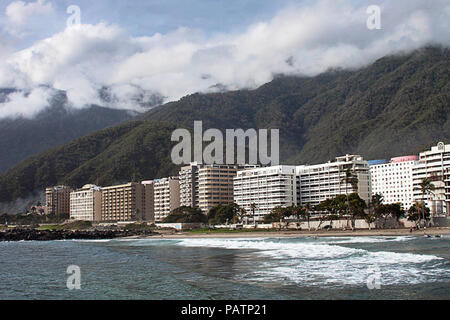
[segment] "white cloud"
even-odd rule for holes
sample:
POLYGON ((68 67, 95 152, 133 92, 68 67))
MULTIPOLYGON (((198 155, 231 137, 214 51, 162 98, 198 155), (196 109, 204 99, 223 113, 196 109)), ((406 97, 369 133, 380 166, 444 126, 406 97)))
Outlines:
POLYGON ((48 101, 51 97, 52 91, 46 88, 39 87, 33 89, 29 92, 14 92, 8 96, 8 101, 0 104, 0 118, 7 117, 14 117, 18 116, 31 117, 35 116, 38 112, 48 106, 48 101))
MULTIPOLYGON (((101 103, 98 91, 106 85, 113 96, 111 107, 142 110, 135 98, 139 95, 144 96, 150 92, 157 92, 166 97, 166 101, 176 100, 189 93, 213 91, 216 84, 221 84, 230 89, 254 88, 271 80, 274 74, 299 74, 313 76, 333 67, 356 68, 363 66, 387 54, 415 49, 430 43, 440 43, 446 45, 450 43, 449 13, 450 3, 445 0, 437 0, 430 4, 419 0, 378 1, 382 7, 382 30, 368 30, 366 26, 367 15, 366 10, 372 1, 322 0, 314 3, 308 2, 299 7, 290 7, 278 13, 273 19, 254 24, 241 34, 224 34, 208 37, 201 31, 182 28, 166 34, 157 34, 150 37, 132 37, 118 26, 104 23, 69 28, 22 51, 12 54, 6 62, 0 65, 0 86, 12 86, 31 90, 42 84, 68 92, 69 101, 77 108, 90 103, 101 103)), ((28 108, 37 108, 43 100, 35 98, 28 108)), ((26 98, 19 98, 22 104, 27 105, 26 98)))
MULTIPOLYGON (((20 37, 24 36, 25 34, 22 29, 29 21, 33 17, 41 17, 53 13, 54 9, 51 3, 47 3, 46 0, 38 0, 35 2, 31 2, 27 3, 23 1, 15 1, 9 4, 6 8, 6 16, 8 20, 8 24, 6 30, 11 34, 20 37)), ((45 23, 42 20, 41 23, 45 23)))

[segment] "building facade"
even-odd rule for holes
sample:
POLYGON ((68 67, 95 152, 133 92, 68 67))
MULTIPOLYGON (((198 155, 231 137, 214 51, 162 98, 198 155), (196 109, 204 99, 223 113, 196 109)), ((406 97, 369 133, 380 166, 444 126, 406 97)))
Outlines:
POLYGON ((152 211, 152 196, 151 191, 154 189, 145 184, 132 182, 132 183, 102 188, 102 198, 101 221, 109 221, 113 222, 128 221, 154 221, 154 214, 152 211))
POLYGON ((445 187, 446 205, 446 212, 447 216, 450 215, 450 168, 446 168, 444 179, 445 183, 445 187))
POLYGON ((344 194, 349 194, 357 192, 362 199, 367 202, 371 199, 371 188, 370 171, 368 162, 358 155, 345 155, 347 156, 338 157, 334 160, 323 164, 298 166, 296 170, 298 178, 297 193, 298 203, 302 206, 308 203, 312 205, 317 205, 324 200, 344 194), (358 179, 357 189, 349 183, 345 183, 346 171, 350 168, 358 179))
POLYGON ((447 197, 445 183, 445 176, 447 171, 450 167, 450 144, 445 145, 441 141, 438 145, 433 147, 429 150, 420 153, 419 160, 413 168, 413 185, 414 201, 420 202, 424 200, 426 204, 430 209, 432 215, 448 215, 449 211, 450 201, 447 197), (426 178, 430 178, 435 188, 433 193, 423 195, 419 184, 426 178))
POLYGON ((413 169, 420 157, 412 155, 413 156, 408 156, 393 158, 389 160, 379 160, 369 161, 371 180, 372 194, 379 194, 383 196, 385 204, 401 203, 406 211, 414 204, 413 181, 413 169))
POLYGON ((81 189, 74 191, 70 193, 70 220, 93 221, 101 221, 102 197, 102 192, 100 187, 93 185, 85 185, 81 189))
POLYGON ((46 188, 46 214, 69 215, 70 211, 70 194, 73 190, 69 187, 65 186, 56 186, 54 187, 46 188))
POLYGON ((230 204, 234 202, 233 189, 233 180, 239 170, 245 168, 245 166, 229 165, 204 165, 198 168, 198 206, 206 215, 211 208, 220 204, 230 204))
POLYGON ((197 163, 192 163, 188 166, 182 167, 179 173, 180 193, 180 205, 188 207, 199 207, 199 196, 198 198, 199 188, 198 180, 199 176, 198 173, 199 167, 197 163))
POLYGON ((252 215, 254 213, 256 221, 262 221, 265 215, 269 214, 275 207, 288 207, 292 205, 297 205, 297 179, 295 166, 276 166, 272 167, 268 167, 251 169, 239 171, 234 179, 233 191, 234 197, 234 202, 246 210, 247 214, 252 215))
POLYGON ((180 207, 180 183, 178 177, 172 177, 168 178, 158 179, 154 181, 154 214, 156 222, 161 222, 174 210, 180 207))

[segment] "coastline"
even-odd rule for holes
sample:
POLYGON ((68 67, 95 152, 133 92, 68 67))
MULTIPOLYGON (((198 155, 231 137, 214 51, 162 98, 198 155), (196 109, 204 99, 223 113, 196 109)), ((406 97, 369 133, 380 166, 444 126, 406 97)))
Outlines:
MULTIPOLYGON (((417 230, 410 233, 408 229, 391 229, 383 230, 375 229, 377 230, 335 231, 283 231, 261 232, 247 232, 225 233, 206 233, 200 234, 185 232, 147 236, 128 237, 125 239, 181 239, 222 238, 226 239, 259 238, 288 238, 311 237, 354 237, 377 236, 413 236, 424 237, 424 230, 417 230)), ((442 235, 450 235, 450 228, 430 228, 426 230, 426 234, 431 236, 442 235)))

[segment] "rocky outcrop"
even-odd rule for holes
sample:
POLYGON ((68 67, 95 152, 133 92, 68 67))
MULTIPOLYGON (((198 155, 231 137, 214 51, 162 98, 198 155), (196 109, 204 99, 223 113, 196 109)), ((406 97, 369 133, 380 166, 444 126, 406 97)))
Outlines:
POLYGON ((52 230, 53 231, 48 230, 24 229, 13 229, 1 232, 0 233, 0 241, 41 241, 64 240, 89 240, 110 239, 135 236, 146 236, 156 234, 150 231, 133 231, 111 230, 102 231, 98 230, 88 231, 52 230))

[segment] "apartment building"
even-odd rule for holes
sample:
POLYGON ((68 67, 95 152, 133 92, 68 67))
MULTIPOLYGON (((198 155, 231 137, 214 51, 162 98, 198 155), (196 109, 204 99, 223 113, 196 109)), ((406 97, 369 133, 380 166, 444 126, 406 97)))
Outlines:
POLYGON ((397 157, 389 160, 377 160, 369 161, 371 180, 372 194, 379 194, 383 196, 385 204, 400 203, 402 204, 404 209, 407 210, 414 204, 413 181, 413 169, 420 157, 416 155, 412 155, 410 156, 397 157))
POLYGON ((93 221, 101 221, 102 197, 102 192, 100 187, 94 185, 88 184, 77 190, 70 193, 70 220, 93 221))
POLYGON ((70 194, 73 190, 67 186, 57 186, 46 188, 46 214, 69 215, 70 211, 70 194))
POLYGON ((449 215, 450 200, 447 198, 445 184, 445 175, 450 165, 450 144, 445 144, 441 142, 436 146, 434 146, 429 150, 419 153, 419 159, 413 168, 413 185, 414 201, 425 201, 430 210, 432 215, 449 215), (423 196, 421 191, 420 184, 425 178, 431 178, 435 187, 434 192, 423 196))
POLYGON ((152 205, 151 201, 153 188, 147 184, 137 183, 132 182, 126 184, 102 188, 102 198, 101 221, 108 221, 116 222, 125 221, 139 221, 137 220, 153 221, 154 217, 154 213, 152 211, 152 205))
POLYGON ((446 205, 446 212, 447 216, 450 215, 450 168, 446 168, 446 170, 444 176, 445 187, 446 205))
POLYGON ((180 207, 180 183, 178 177, 168 177, 170 178, 157 179, 154 183, 154 213, 156 222, 161 222, 175 209, 180 207))
POLYGON ((296 169, 298 178, 297 191, 297 197, 299 205, 304 205, 308 203, 312 205, 316 205, 325 200, 331 198, 344 194, 349 194, 357 192, 362 199, 368 202, 371 197, 371 184, 369 167, 368 162, 358 155, 348 155, 339 157, 334 160, 323 164, 298 166, 296 169), (345 183, 346 172, 350 168, 358 179, 357 189, 349 183, 345 183))
POLYGON ((179 173, 180 193, 180 205, 190 207, 199 207, 199 200, 198 196, 199 188, 198 180, 199 174, 198 176, 199 165, 195 162, 188 166, 182 167, 179 173))
POLYGON ((234 202, 233 189, 233 180, 239 170, 249 167, 250 166, 226 165, 204 165, 198 168, 198 207, 206 214, 212 208, 220 204, 229 204, 234 202))
POLYGON ((284 207, 288 207, 292 205, 297 205, 296 185, 297 186, 296 166, 275 166, 273 167, 256 168, 238 171, 236 177, 234 177, 233 194, 234 192, 234 202, 246 210, 247 214, 253 214, 254 211, 256 221, 262 221, 265 215, 270 213, 274 208, 279 206, 284 207))

